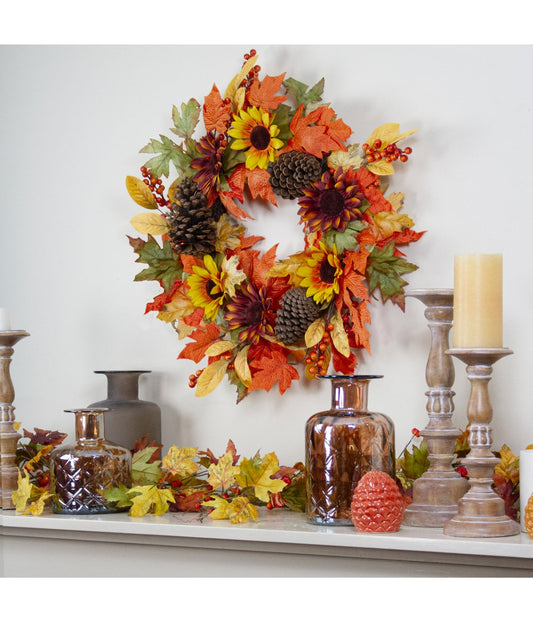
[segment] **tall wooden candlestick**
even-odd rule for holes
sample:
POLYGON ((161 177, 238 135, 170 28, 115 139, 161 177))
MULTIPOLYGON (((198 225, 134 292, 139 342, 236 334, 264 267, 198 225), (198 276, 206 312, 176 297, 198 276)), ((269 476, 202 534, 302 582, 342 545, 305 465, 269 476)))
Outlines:
POLYGON ((501 358, 513 353, 509 348, 455 348, 446 351, 465 363, 467 376, 471 384, 471 390, 467 411, 470 428, 469 442, 471 448, 469 453, 461 462, 467 469, 470 481, 470 489, 458 503, 458 514, 444 525, 444 535, 464 537, 490 537, 516 535, 520 533, 520 525, 505 515, 505 503, 492 489, 494 468, 500 462, 491 451, 492 440, 490 423, 493 415, 488 389, 488 384, 492 376, 493 365, 501 358))
POLYGON ((413 483, 413 503, 408 506, 404 513, 404 524, 414 526, 441 527, 457 513, 457 502, 467 491, 469 487, 468 481, 457 473, 453 467, 455 442, 461 431, 453 425, 452 418, 454 410, 453 398, 455 394, 452 388, 455 377, 453 359, 445 353, 449 346, 449 333, 452 326, 453 308, 453 290, 445 289, 418 289, 409 291, 406 295, 416 298, 426 305, 425 314, 431 334, 430 350, 426 368, 426 381, 429 390, 425 394, 428 398, 426 409, 430 423, 420 432, 428 447, 430 467, 422 476, 413 483))
POLYGON ((18 440, 20 436, 15 430, 13 424, 15 420, 13 403, 15 395, 13 384, 10 375, 10 368, 11 358, 14 352, 14 344, 30 334, 24 331, 0 330, 0 486, 1 490, 0 499, 0 509, 13 509, 14 505, 11 497, 12 493, 17 487, 18 470, 16 464, 16 449, 18 440))

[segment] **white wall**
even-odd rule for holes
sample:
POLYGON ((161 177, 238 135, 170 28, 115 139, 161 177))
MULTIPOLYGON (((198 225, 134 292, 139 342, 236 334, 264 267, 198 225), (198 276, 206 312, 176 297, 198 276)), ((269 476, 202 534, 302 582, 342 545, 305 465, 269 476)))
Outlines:
MULTIPOLYGON (((244 455, 275 450, 283 464, 303 459, 303 427, 308 416, 329 406, 329 386, 322 382, 298 383, 281 397, 277 391, 254 393, 237 406, 230 384, 199 400, 186 384, 195 363, 175 359, 183 345, 169 326, 143 314, 146 302, 159 292, 156 284, 132 282, 140 268, 125 236, 135 234, 128 220, 141 210, 127 197, 124 176, 137 173, 145 158, 137 151, 160 132, 169 135, 171 107, 193 97, 202 100, 215 81, 222 91, 238 68, 247 46, 88 46, 5 46, 0 49, 0 145, 2 180, 0 232, 0 305, 9 309, 13 327, 28 330, 32 335, 17 345, 12 367, 18 418, 26 428, 41 427, 73 432, 72 416, 62 411, 106 397, 105 379, 92 373, 97 369, 150 369, 154 372, 141 380, 141 396, 162 405, 164 444, 192 445, 222 453, 230 436, 244 455)), ((453 287, 453 254, 465 252, 502 252, 504 256, 504 344, 516 353, 498 363, 490 387, 494 410, 494 446, 507 442, 515 453, 533 441, 531 401, 533 295, 529 262, 531 191, 529 180, 533 131, 532 47, 483 46, 257 46, 264 74, 292 76, 309 84, 326 77, 325 98, 354 130, 353 141, 364 141, 373 129, 386 121, 400 122, 402 129, 420 129, 410 142, 414 152, 410 162, 393 179, 393 190, 406 192, 406 211, 427 234, 408 250, 408 258, 421 268, 408 277, 411 287, 453 287)), ((375 303, 372 309, 372 357, 366 357, 359 372, 385 374, 371 386, 370 408, 389 414, 396 423, 398 452, 409 438, 412 426, 423 427, 426 422, 424 377, 429 341, 422 303, 410 299, 404 315, 397 307, 375 303)), ((456 362, 456 423, 464 428, 468 385, 462 363, 456 362)), ((282 216, 272 214, 269 242, 287 244, 300 230, 279 228, 282 216)))

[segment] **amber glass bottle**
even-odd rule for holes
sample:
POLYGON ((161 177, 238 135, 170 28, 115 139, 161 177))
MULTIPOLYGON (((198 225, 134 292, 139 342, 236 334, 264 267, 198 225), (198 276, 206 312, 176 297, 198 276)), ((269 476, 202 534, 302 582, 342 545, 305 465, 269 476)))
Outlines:
POLYGON ((368 387, 370 380, 383 376, 355 375, 326 375, 319 378, 332 380, 332 401, 330 410, 315 414, 307 421, 305 437, 307 482, 306 491, 306 511, 308 520, 313 523, 329 525, 351 525, 351 503, 355 487, 361 478, 370 470, 379 470, 395 477, 394 424, 385 414, 367 411, 368 387))

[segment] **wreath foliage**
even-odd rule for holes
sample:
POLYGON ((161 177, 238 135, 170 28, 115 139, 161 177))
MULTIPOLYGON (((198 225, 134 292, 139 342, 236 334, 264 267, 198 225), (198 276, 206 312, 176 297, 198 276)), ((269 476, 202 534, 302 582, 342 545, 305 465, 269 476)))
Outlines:
POLYGON ((146 312, 157 312, 157 318, 172 325, 181 339, 189 339, 178 358, 207 363, 188 379, 199 397, 211 393, 226 376, 237 388, 237 402, 256 389, 270 390, 276 383, 281 394, 299 377, 299 365, 309 379, 332 368, 343 375, 355 372, 358 350, 369 350, 370 300, 379 297, 404 309, 404 276, 418 268, 407 261, 401 249, 422 237, 411 218, 402 212, 404 193, 387 193, 387 178, 394 173, 394 166, 408 160, 412 148, 397 145, 417 130, 400 132, 399 124, 389 122, 377 128, 362 145, 348 142, 353 131, 322 98, 324 78, 311 87, 284 74, 261 78, 255 50, 251 50, 222 95, 215 83, 201 105, 195 98, 172 109, 173 138, 161 135, 140 149, 151 156, 141 168, 142 178, 127 176, 126 185, 131 198, 146 210, 130 220, 133 227, 147 238, 128 238, 137 256, 136 261, 147 265, 134 280, 157 280, 163 290, 146 306, 146 312), (244 210, 247 201, 276 205, 279 198, 296 201, 303 232, 302 250, 282 260, 276 257, 277 244, 264 253, 254 248, 263 237, 248 235, 243 222, 251 216, 244 210), (201 116, 205 130, 199 139, 195 137, 201 116))

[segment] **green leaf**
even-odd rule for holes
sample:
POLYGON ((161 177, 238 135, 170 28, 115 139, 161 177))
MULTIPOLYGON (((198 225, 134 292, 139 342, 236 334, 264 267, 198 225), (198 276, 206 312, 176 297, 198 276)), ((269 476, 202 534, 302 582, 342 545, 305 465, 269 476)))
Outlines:
POLYGON ((175 127, 170 129, 172 132, 183 138, 190 138, 194 132, 196 126, 198 122, 201 109, 199 102, 192 97, 186 104, 184 103, 181 104, 181 114, 176 106, 173 106, 172 113, 172 117, 175 127))
POLYGON ((111 502, 116 502, 116 507, 122 508, 125 507, 130 507, 133 503, 130 497, 130 489, 123 484, 119 484, 119 486, 111 488, 105 489, 100 493, 105 499, 111 502))
POLYGON ((151 235, 148 235, 148 241, 144 241, 138 238, 134 239, 130 238, 130 244, 139 256, 135 263, 146 263, 149 267, 143 270, 135 276, 135 281, 150 280, 160 281, 166 292, 171 290, 176 280, 181 278, 182 274, 182 268, 178 256, 174 254, 168 240, 163 241, 163 247, 161 247, 151 235))
POLYGON ((309 88, 309 86, 292 78, 287 78, 283 83, 288 93, 294 96, 298 105, 321 101, 324 88, 324 78, 318 81, 313 87, 309 88))
POLYGON ((428 469, 430 465, 428 448, 425 441, 421 441, 420 447, 413 446, 413 453, 411 453, 406 449, 404 453, 404 457, 398 462, 401 470, 406 477, 411 480, 419 479, 428 469))
POLYGON ((343 254, 346 250, 354 250, 358 247, 357 234, 369 226, 366 222, 359 220, 354 220, 348 224, 344 232, 333 230, 328 231, 324 236, 324 240, 327 246, 331 249, 334 243, 339 254, 343 254))
POLYGON ((303 512, 305 511, 306 499, 306 481, 305 474, 303 473, 293 478, 290 484, 280 492, 282 498, 289 509, 294 511, 303 512))
POLYGON ((178 145, 168 138, 160 134, 161 142, 154 139, 139 151, 142 153, 150 153, 161 154, 152 158, 145 163, 145 167, 149 169, 154 176, 159 177, 169 177, 169 163, 172 162, 179 174, 189 168, 191 159, 189 155, 183 151, 182 147, 178 145))
POLYGON ((289 128, 291 117, 292 109, 287 104, 282 104, 278 106, 272 123, 276 125, 280 130, 277 138, 281 140, 286 143, 293 135, 289 128))
POLYGON ((153 454, 159 448, 155 447, 146 447, 138 452, 134 453, 132 459, 132 478, 135 483, 143 485, 150 483, 156 483, 161 478, 162 474, 160 467, 162 461, 158 460, 153 462, 149 462, 153 454))
POLYGON ((419 267, 413 264, 407 262, 401 257, 394 256, 395 245, 393 240, 381 249, 374 247, 368 258, 367 275, 369 283, 369 292, 372 293, 378 286, 384 303, 388 299, 403 294, 403 289, 407 282, 402 279, 400 275, 415 271, 419 267))
POLYGON ((230 174, 233 169, 239 164, 244 163, 246 159, 246 152, 242 150, 235 150, 228 147, 225 150, 222 157, 222 166, 223 170, 226 174, 230 174))

